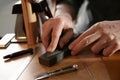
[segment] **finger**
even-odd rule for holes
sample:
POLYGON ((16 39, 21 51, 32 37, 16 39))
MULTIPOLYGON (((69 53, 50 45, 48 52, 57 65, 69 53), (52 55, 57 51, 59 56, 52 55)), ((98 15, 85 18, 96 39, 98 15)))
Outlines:
POLYGON ((47 37, 43 36, 45 37, 42 36, 42 42, 46 49, 48 48, 50 41, 50 37, 49 36, 47 37))
POLYGON ((114 41, 110 42, 109 46, 104 49, 103 51, 103 55, 106 56, 111 56, 112 55, 119 50, 120 50, 120 42, 118 41, 116 41, 112 40, 114 41))
POLYGON ((46 49, 48 48, 50 41, 51 34, 52 28, 47 21, 44 25, 43 23, 42 30, 42 35, 41 36, 42 42, 46 49))
POLYGON ((107 44, 108 41, 106 37, 102 37, 102 39, 100 39, 94 44, 92 48, 91 48, 94 53, 97 54, 108 45, 107 44))
POLYGON ((71 54, 74 55, 75 55, 86 47, 91 44, 97 40, 101 37, 101 34, 98 32, 95 33, 90 35, 81 40, 79 43, 78 42, 76 46, 74 46, 74 48, 72 50, 71 54))
POLYGON ((79 42, 80 41, 85 38, 85 37, 90 35, 94 33, 96 30, 93 25, 92 27, 87 30, 84 32, 75 40, 69 45, 69 47, 70 51, 73 47, 74 49, 74 46, 78 44, 79 42))
POLYGON ((52 52, 56 49, 60 36, 62 32, 63 27, 62 26, 64 25, 61 24, 57 24, 60 25, 56 27, 56 26, 53 28, 51 40, 50 44, 47 50, 48 52, 52 52))
POLYGON ((64 45, 68 43, 73 36, 73 29, 71 28, 69 29, 67 29, 63 34, 63 36, 61 36, 59 43, 60 48, 63 48, 64 45))

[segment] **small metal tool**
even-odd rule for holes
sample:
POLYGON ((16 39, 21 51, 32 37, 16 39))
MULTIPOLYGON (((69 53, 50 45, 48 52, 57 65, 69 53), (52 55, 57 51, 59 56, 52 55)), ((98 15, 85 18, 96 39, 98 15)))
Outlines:
POLYGON ((5 59, 9 58, 13 58, 26 54, 31 53, 29 54, 33 54, 33 49, 31 48, 27 48, 29 49, 18 51, 19 52, 15 52, 11 54, 9 54, 3 57, 5 59))
POLYGON ((56 64, 57 63, 61 60, 71 55, 70 50, 69 51, 67 47, 66 49, 62 50, 55 50, 55 51, 51 53, 47 53, 47 52, 40 56, 39 59, 40 64, 42 64, 50 67, 56 64))
POLYGON ((50 67, 54 65, 63 59, 67 57, 71 56, 71 52, 68 48, 68 46, 73 40, 77 38, 78 37, 73 37, 62 49, 58 48, 53 52, 49 53, 47 52, 40 56, 39 59, 40 64, 42 64, 50 67))
POLYGON ((66 68, 61 68, 61 69, 49 72, 42 73, 38 75, 35 79, 36 80, 40 80, 53 76, 61 74, 68 72, 74 71, 78 70, 78 65, 77 64, 73 64, 75 65, 64 67, 66 68))

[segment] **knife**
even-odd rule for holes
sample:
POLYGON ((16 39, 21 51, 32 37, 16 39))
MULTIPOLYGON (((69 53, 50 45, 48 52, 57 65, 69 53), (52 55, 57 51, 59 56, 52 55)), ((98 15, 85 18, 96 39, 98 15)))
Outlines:
POLYGON ((75 65, 65 67, 54 71, 42 73, 38 75, 35 79, 36 80, 40 80, 51 77, 52 76, 62 74, 68 72, 74 71, 78 70, 78 65, 77 64, 73 64, 75 65))

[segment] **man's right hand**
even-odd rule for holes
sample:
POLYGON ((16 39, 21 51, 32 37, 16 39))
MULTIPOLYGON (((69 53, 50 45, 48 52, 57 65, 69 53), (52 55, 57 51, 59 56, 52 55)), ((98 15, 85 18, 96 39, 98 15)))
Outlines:
POLYGON ((68 16, 64 15, 60 15, 62 16, 58 16, 54 18, 51 18, 43 24, 42 29, 42 41, 48 53, 49 52, 53 52, 57 47, 58 45, 61 49, 68 41, 69 43, 69 41, 73 36, 73 23, 72 18, 71 20, 68 16))

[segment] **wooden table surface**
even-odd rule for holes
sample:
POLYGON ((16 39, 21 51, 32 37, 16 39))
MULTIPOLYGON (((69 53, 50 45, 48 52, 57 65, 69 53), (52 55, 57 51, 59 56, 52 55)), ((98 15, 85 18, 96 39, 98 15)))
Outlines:
POLYGON ((76 64, 79 66, 79 69, 76 71, 63 74, 50 77, 51 78, 43 79, 46 80, 120 80, 120 54, 118 53, 117 53, 110 57, 95 56, 93 53, 88 50, 86 50, 81 53, 77 56, 71 56, 62 60, 58 63, 55 65, 51 67, 48 67, 40 64, 38 59, 40 55, 44 53, 45 51, 45 50, 42 44, 39 44, 39 47, 37 47, 35 52, 34 55, 26 55, 15 59, 10 61, 6 62, 3 58, 4 55, 12 53, 17 51, 22 50, 27 48, 27 45, 25 44, 21 44, 13 43, 6 49, 0 49, 0 80, 34 80, 36 75, 40 74, 39 73, 51 71, 58 69, 59 69, 66 66, 76 64))

